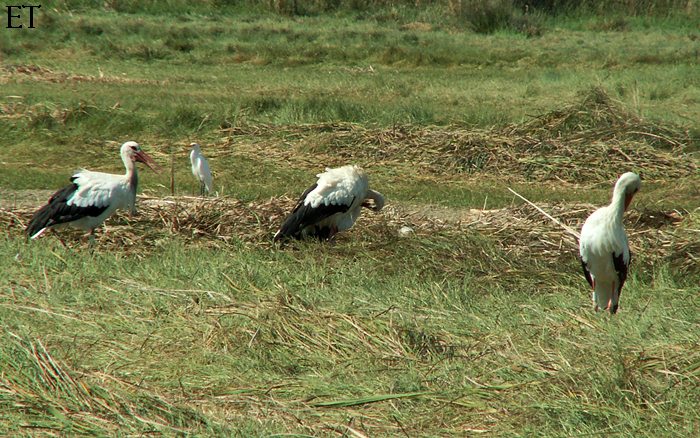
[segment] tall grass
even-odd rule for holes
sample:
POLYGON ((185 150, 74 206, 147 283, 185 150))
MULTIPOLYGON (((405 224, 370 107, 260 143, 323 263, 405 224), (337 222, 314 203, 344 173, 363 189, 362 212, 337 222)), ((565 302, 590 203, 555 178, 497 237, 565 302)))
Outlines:
MULTIPOLYGON (((615 318, 593 313, 575 259, 551 266, 545 259, 520 260, 516 254, 503 251, 497 241, 478 232, 449 230, 399 240, 381 225, 354 231, 333 245, 301 244, 285 250, 250 246, 233 241, 223 248, 209 249, 173 236, 145 249, 98 249, 92 254, 48 238, 28 244, 13 234, 0 241, 0 253, 6 261, 0 283, 6 291, 0 311, 6 332, 3 344, 3 426, 12 432, 40 428, 58 433, 165 432, 268 434, 277 433, 323 434, 327 427, 358 430, 370 435, 409 434, 452 434, 467 430, 501 433, 563 435, 613 431, 638 435, 693 434, 698 411, 697 284, 643 257, 637 261, 623 297, 623 311, 615 318)), ((139 232, 165 232, 142 220, 139 232)))

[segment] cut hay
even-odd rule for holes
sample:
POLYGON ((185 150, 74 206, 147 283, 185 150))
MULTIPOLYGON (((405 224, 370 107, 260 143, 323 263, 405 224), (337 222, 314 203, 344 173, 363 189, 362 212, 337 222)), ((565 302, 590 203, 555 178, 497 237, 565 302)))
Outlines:
POLYGON ((255 137, 255 148, 264 151, 265 157, 293 163, 339 165, 350 162, 388 165, 398 163, 421 169, 422 173, 484 175, 531 181, 600 182, 613 180, 625 170, 635 170, 646 180, 670 179, 698 175, 698 160, 689 152, 697 141, 685 129, 646 121, 628 111, 599 88, 594 88, 579 102, 533 118, 525 123, 487 130, 467 129, 460 127, 427 127, 399 125, 389 128, 367 128, 356 124, 338 123, 292 126, 241 126, 223 129, 225 146, 232 144, 238 135, 255 137), (265 141, 271 131, 284 137, 283 143, 265 141), (312 163, 304 159, 311 156, 316 157, 312 163))
POLYGON ((567 139, 572 142, 584 144, 592 140, 596 142, 626 142, 637 143, 644 142, 655 148, 682 149, 693 141, 689 133, 676 127, 649 122, 625 108, 622 103, 613 99, 603 88, 595 87, 581 95, 581 101, 533 118, 528 122, 511 127, 509 132, 515 135, 524 135, 544 139, 567 139))
POLYGON ((56 83, 79 82, 118 83, 152 84, 157 85, 161 85, 165 83, 164 81, 149 80, 115 76, 107 76, 100 72, 99 76, 74 74, 55 71, 46 67, 32 64, 13 64, 0 66, 0 84, 30 82, 45 82, 56 83))
POLYGON ((146 431, 153 433, 159 431, 172 433, 198 429, 208 421, 199 413, 191 409, 174 405, 139 385, 134 385, 101 372, 81 373, 51 355, 41 340, 27 335, 21 336, 7 330, 3 335, 0 352, 6 359, 6 367, 0 375, 0 408, 4 410, 22 410, 26 423, 13 425, 9 435, 38 434, 42 436, 65 436, 67 432, 71 434, 104 436, 114 434, 118 431, 139 435, 146 431), (71 424, 70 429, 66 426, 70 418, 71 424))
MULTIPOLYGON (((113 250, 118 248, 135 253, 151 252, 168 239, 175 237, 186 242, 207 247, 224 248, 234 245, 244 245, 266 248, 279 248, 272 240, 273 235, 296 201, 288 197, 276 197, 260 202, 245 202, 229 198, 166 197, 162 198, 139 197, 139 214, 133 217, 125 212, 119 212, 107 222, 103 232, 98 229, 98 247, 113 250)), ((450 215, 440 214, 440 210, 420 209, 390 203, 379 215, 365 211, 354 228, 337 236, 337 241, 360 240, 379 250, 389 250, 399 236, 402 227, 410 227, 414 232, 402 239, 427 239, 452 241, 456 235, 480 235, 495 241, 502 254, 493 256, 503 257, 509 264, 521 259, 525 263, 539 262, 549 265, 576 259, 578 243, 575 237, 528 205, 486 210, 476 209, 452 210, 450 215)), ((699 212, 642 210, 632 210, 626 216, 625 221, 635 259, 646 264, 669 262, 676 268, 686 271, 700 271, 700 234, 697 216, 699 212)), ((587 216, 596 208, 591 204, 541 204, 541 208, 572 230, 579 230, 587 216)), ((34 209, 0 209, 0 225, 9 235, 20 236, 34 209)), ((59 231, 67 242, 84 245, 79 239, 80 232, 59 231)))

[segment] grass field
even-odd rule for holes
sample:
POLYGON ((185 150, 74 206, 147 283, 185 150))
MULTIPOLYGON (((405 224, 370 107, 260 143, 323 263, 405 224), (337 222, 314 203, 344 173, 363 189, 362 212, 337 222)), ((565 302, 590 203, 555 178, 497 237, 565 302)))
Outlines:
POLYGON ((387 436, 697 436, 700 431, 700 81, 697 5, 663 14, 585 13, 516 15, 518 25, 483 32, 462 20, 470 14, 432 1, 417 9, 398 1, 364 10, 349 8, 317 11, 329 2, 298 2, 306 13, 263 7, 253 2, 172 2, 59 2, 40 11, 35 29, 0 29, 0 133, 5 140, 0 156, 0 430, 5 435, 387 436), (126 140, 137 140, 164 168, 159 175, 142 168, 138 216, 118 213, 99 231, 94 252, 70 230, 27 243, 22 231, 32 212, 79 167, 122 173, 117 147, 126 140), (598 206, 608 202, 616 176, 628 170, 639 172, 644 184, 625 220, 634 257, 617 316, 594 312, 577 257, 576 240, 508 191, 512 188, 575 229, 598 206), (387 208, 377 215, 367 211, 352 230, 327 243, 272 244, 272 236, 297 197, 324 167, 356 163, 367 169, 372 187, 387 195, 387 208), (218 197, 195 199, 186 146, 199 141, 214 170, 218 197), (400 237, 403 225, 415 231, 400 237))

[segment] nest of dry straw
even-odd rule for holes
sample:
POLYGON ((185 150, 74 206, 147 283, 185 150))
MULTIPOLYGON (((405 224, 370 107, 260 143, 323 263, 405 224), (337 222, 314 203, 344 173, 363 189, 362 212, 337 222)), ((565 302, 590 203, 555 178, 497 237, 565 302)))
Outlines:
MULTIPOLYGON (((295 200, 283 197, 257 203, 247 203, 231 198, 166 197, 162 198, 139 196, 137 214, 132 216, 127 212, 118 210, 113 217, 107 220, 105 230, 98 238, 100 247, 116 247, 147 250, 159 245, 162 241, 175 235, 189 242, 198 242, 204 246, 220 247, 235 242, 268 243, 287 212, 291 210, 295 200)), ((0 209, 0 225, 10 234, 21 234, 35 209, 31 208, 15 208, 13 209, 0 209)), ((70 234, 72 238, 79 237, 80 231, 61 230, 62 234, 70 234)))
MULTIPOLYGON (((122 211, 107 221, 106 231, 98 236, 99 247, 143 253, 153 251, 164 241, 174 237, 198 245, 225 249, 229 245, 248 245, 266 248, 275 248, 272 237, 286 215, 294 206, 296 200, 286 197, 276 197, 260 202, 245 202, 225 197, 217 198, 172 197, 162 198, 139 197, 139 214, 133 217, 122 211)), ((518 260, 547 264, 567 263, 577 255, 577 240, 529 206, 525 205, 489 210, 474 209, 450 210, 449 216, 436 209, 419 209, 389 204, 381 214, 364 214, 353 229, 338 236, 338 240, 363 239, 380 250, 382 242, 395 242, 402 227, 410 227, 413 231, 405 239, 443 239, 454 241, 455 236, 476 235, 484 236, 496 244, 505 263, 510 264, 518 260)), ((698 237, 697 212, 656 210, 630 210, 626 216, 627 229, 635 258, 643 263, 669 262, 676 268, 689 272, 700 272, 700 241, 698 237)), ((558 220, 574 229, 579 229, 585 219, 596 207, 586 204, 552 204, 541 206, 558 220)), ((34 210, 23 208, 0 210, 0 225, 10 235, 20 235, 34 210)), ((60 231, 68 245, 81 245, 77 232, 71 235, 60 231)))

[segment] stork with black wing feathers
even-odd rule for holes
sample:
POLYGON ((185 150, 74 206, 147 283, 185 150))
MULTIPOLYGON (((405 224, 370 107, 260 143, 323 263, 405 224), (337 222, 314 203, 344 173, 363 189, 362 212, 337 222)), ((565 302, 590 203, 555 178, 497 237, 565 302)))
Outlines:
POLYGON ((157 166, 154 160, 142 150, 138 143, 129 140, 121 146, 120 153, 126 169, 126 174, 120 175, 84 170, 77 171, 70 179, 71 184, 54 193, 46 204, 34 213, 26 229, 27 235, 32 239, 38 238, 47 228, 69 225, 89 232, 90 243, 94 244, 94 230, 118 209, 130 209, 133 213, 135 209, 136 192, 138 181, 138 174, 135 162, 142 162, 157 173, 157 166))
POLYGON ((300 239, 310 237, 326 240, 331 238, 337 233, 351 228, 360 215, 362 206, 379 212, 384 206, 384 198, 382 194, 369 188, 368 178, 363 169, 354 165, 348 165, 337 168, 327 168, 325 172, 318 174, 318 180, 302 194, 291 214, 287 217, 282 225, 275 235, 273 240, 281 240, 287 238, 300 239))
POLYGON ((615 185, 611 204, 598 209, 589 216, 582 227, 579 245, 580 256, 584 274, 588 282, 593 289, 593 300, 595 304, 595 309, 603 308, 614 314, 618 311, 621 290, 626 280, 631 257, 628 240, 623 224, 623 215, 629 206, 633 197, 641 187, 641 179, 636 173, 628 172, 620 177, 615 185))

